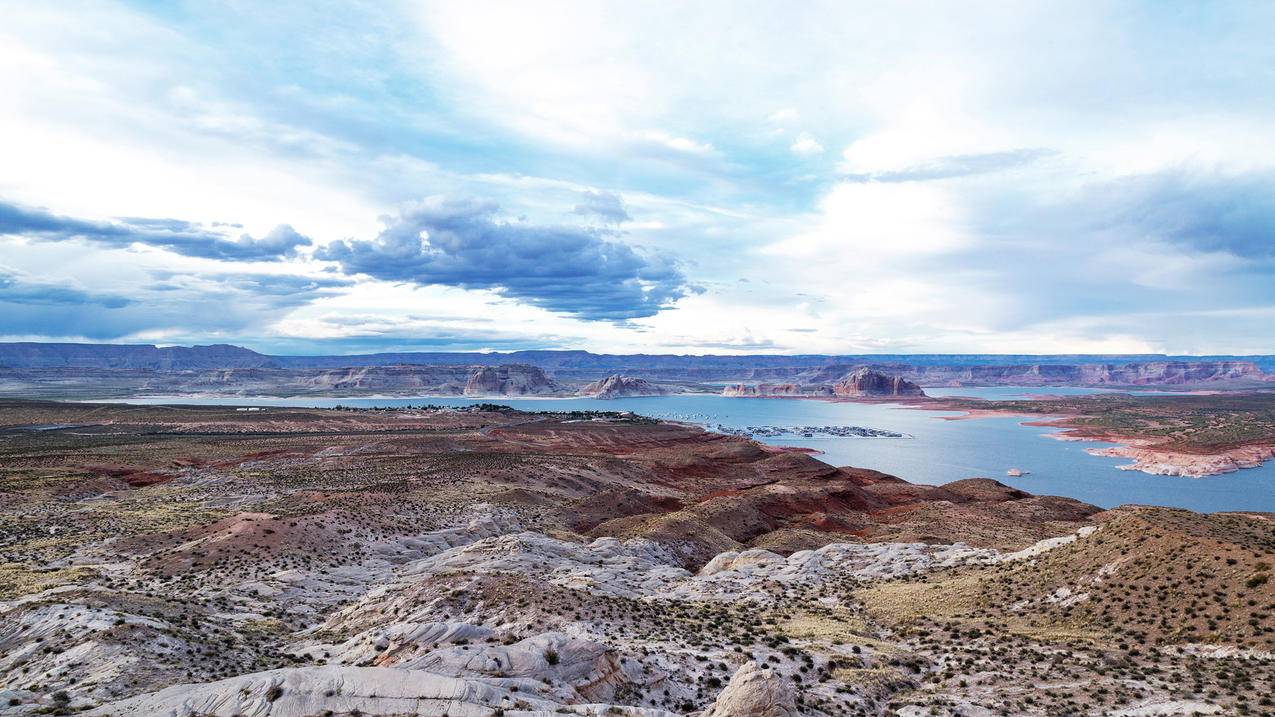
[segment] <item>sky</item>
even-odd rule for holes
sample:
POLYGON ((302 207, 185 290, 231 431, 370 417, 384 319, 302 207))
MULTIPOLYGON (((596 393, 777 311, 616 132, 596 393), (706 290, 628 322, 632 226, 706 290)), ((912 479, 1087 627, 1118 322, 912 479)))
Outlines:
POLYGON ((0 340, 237 344, 272 353, 565 348, 624 353, 1275 353, 1275 3, 1263 2, 545 2, 0 2, 0 340))

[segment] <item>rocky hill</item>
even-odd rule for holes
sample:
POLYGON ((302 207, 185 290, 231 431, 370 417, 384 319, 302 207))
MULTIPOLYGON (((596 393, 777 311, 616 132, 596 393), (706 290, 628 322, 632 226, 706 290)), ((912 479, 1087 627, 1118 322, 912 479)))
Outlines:
POLYGON ((578 395, 595 397, 601 399, 610 399, 628 397, 658 396, 670 393, 668 388, 650 382, 640 378, 617 375, 613 375, 600 380, 589 383, 578 391, 578 395))
POLYGON ((871 588, 865 596, 867 603, 902 620, 920 619, 928 606, 943 602, 943 609, 925 618, 955 619, 968 625, 1004 620, 1019 632, 1065 634, 1073 638, 1125 642, 1151 649, 1167 645, 1230 645, 1232 650, 1274 655, 1275 647, 1275 583, 1270 582, 1275 563, 1275 516, 1264 514, 1199 514, 1183 510, 1131 505, 1094 516, 1094 533, 1023 561, 953 573, 922 585, 916 582, 871 588))

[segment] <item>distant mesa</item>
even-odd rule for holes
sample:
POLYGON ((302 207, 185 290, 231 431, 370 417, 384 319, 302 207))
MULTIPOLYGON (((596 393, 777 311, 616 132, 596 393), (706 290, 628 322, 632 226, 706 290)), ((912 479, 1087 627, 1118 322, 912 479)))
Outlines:
POLYGON ((463 391, 465 396, 508 396, 541 395, 557 392, 558 388, 541 369, 532 366, 516 365, 486 366, 478 368, 469 378, 463 391))
POLYGON ((196 395, 269 396, 331 395, 440 396, 594 396, 612 398, 694 392, 739 396, 861 400, 923 397, 922 386, 1140 387, 1171 386, 1175 389, 1270 389, 1275 382, 1275 357, 1222 357, 1182 360, 1162 356, 830 355, 723 355, 593 354, 585 351, 445 352, 405 352, 353 355, 303 356, 269 355, 232 345, 176 346, 15 342, 0 344, 0 396, 89 398, 196 395))
MULTIPOLYGON (((445 396, 520 396, 557 394, 562 389, 537 368, 521 365, 481 366, 444 366, 392 365, 330 369, 279 369, 203 372, 176 378, 173 390, 195 390, 221 393, 228 391, 249 395, 267 393, 272 390, 300 394, 330 394, 353 395, 368 393, 445 396)), ((161 377, 152 378, 151 385, 157 385, 161 377)))
POLYGON ((780 383, 736 384, 725 387, 722 392, 723 396, 746 397, 796 397, 815 398, 828 397, 857 398, 924 397, 925 393, 919 385, 900 376, 892 375, 866 367, 860 367, 831 382, 809 383, 784 382, 780 383))
POLYGON ((621 375, 612 375, 603 379, 589 383, 579 390, 579 395, 590 396, 600 399, 611 399, 629 397, 659 396, 669 394, 670 390, 663 386, 658 385, 641 378, 621 375))
POLYGON ((272 357, 244 348, 226 344, 159 347, 151 345, 59 343, 15 342, 11 343, 0 343, 0 366, 12 368, 85 368, 166 371, 237 368, 260 368, 274 365, 272 357))
POLYGON ((740 383, 723 387, 722 396, 739 397, 809 397, 832 396, 831 389, 826 386, 812 385, 801 385, 794 383, 770 383, 748 384, 740 383))

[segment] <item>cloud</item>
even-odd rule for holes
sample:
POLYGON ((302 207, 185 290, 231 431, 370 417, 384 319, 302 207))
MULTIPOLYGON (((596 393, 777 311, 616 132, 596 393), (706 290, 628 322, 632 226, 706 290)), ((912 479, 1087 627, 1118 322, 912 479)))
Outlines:
POLYGON ((32 281, 23 276, 0 269, 0 304, 12 304, 26 306, 77 306, 90 304, 108 308, 119 308, 133 303, 129 298, 112 294, 97 294, 75 288, 32 281))
POLYGON ((794 153, 803 156, 809 156, 822 153, 824 149, 823 145, 817 141, 814 137, 807 133, 802 132, 790 146, 790 150, 794 153))
POLYGON ((545 226, 499 221, 497 204, 469 199, 434 198, 418 204, 397 217, 384 219, 386 227, 374 241, 351 240, 334 242, 316 252, 316 258, 338 262, 345 272, 387 280, 495 291, 503 296, 587 320, 619 321, 652 316, 698 288, 690 286, 675 261, 663 255, 642 253, 629 245, 605 239, 605 231, 567 226, 545 226))
POLYGON ((768 121, 774 124, 784 124, 793 122, 799 119, 799 111, 795 108, 788 107, 775 111, 768 116, 768 121))
POLYGON ((831 188, 819 203, 820 212, 807 230, 764 247, 759 252, 765 256, 779 256, 801 259, 809 274, 828 275, 834 283, 842 283, 850 270, 857 276, 885 271, 884 261, 895 258, 943 255, 967 247, 971 242, 963 207, 944 187, 934 185, 844 182, 831 188), (817 262, 820 272, 808 272, 812 262, 817 262))
POLYGON ((1275 259, 1275 174, 1224 175, 1176 169, 1152 174, 1126 177, 1092 186, 1074 203, 1084 212, 1077 214, 1091 229, 1118 234, 1122 236, 1163 242, 1199 252, 1223 252, 1247 259, 1275 259))
POLYGON ((597 217, 607 223, 616 224, 629 221, 630 217, 625 208, 620 196, 609 192, 589 190, 582 193, 581 198, 581 203, 576 205, 573 214, 597 217))
MULTIPOLYGON (((1002 350, 1001 338, 1036 348, 1096 346, 1103 333, 1164 339, 1179 346, 1271 347, 1270 331, 1221 313, 1196 325, 1143 329, 1136 312, 1275 306, 1267 199, 1275 158, 1269 135, 1275 104, 1256 88, 1275 81, 1275 45, 1266 41, 1275 4, 1216 4, 1206 13, 1164 13, 1099 4, 935 5, 918 14, 886 4, 839 5, 796 14, 781 5, 759 6, 720 33, 729 5, 506 5, 347 3, 336 18, 277 7, 172 13, 141 4, 28 3, 0 24, 1 73, 0 152, 6 164, 4 197, 82 218, 126 217, 102 222, 50 217, 18 238, 0 237, 0 256, 25 278, 9 294, 29 303, 0 305, 0 321, 23 321, 39 332, 151 332, 208 340, 242 326, 250 337, 326 312, 384 316, 395 326, 402 311, 490 319, 576 347, 650 350, 752 334, 791 351, 887 348, 1002 350), (520 258, 503 275, 445 276, 448 265, 500 263, 508 243, 492 242, 494 258, 471 259, 486 239, 460 249, 413 251, 428 266, 378 269, 449 283, 421 288, 414 279, 312 289, 288 279, 216 277, 212 260, 313 252, 297 235, 261 236, 282 219, 319 244, 349 237, 379 242, 376 216, 406 201, 442 192, 493 199, 507 218, 525 213, 552 224, 597 225, 594 231, 489 221, 495 234, 554 232, 601 246, 665 248, 681 265, 632 249, 639 265, 689 273, 711 293, 676 300, 679 284, 590 269, 558 286, 531 286, 520 258), (580 192, 596 186, 623 193, 620 209, 639 221, 608 222, 580 192), (610 309, 652 311, 672 301, 678 308, 628 325, 571 318, 610 309), (148 270, 190 266, 193 273, 160 281, 148 270), (84 289, 86 302, 50 291, 57 285, 84 289), (826 148, 802 158, 801 132, 826 148), (1140 177, 1187 165, 1210 170, 1140 177), (109 309, 99 297, 125 297, 133 303, 109 309), (907 21, 904 36, 881 32, 907 21), (251 229, 209 223, 220 217, 251 229)), ((255 269, 285 272, 297 267, 285 260, 255 269)), ((566 247, 561 254, 578 265, 583 251, 566 247)))
POLYGON ((936 180, 992 173, 1025 166, 1057 153, 1052 150, 1041 148, 1024 148, 1006 151, 943 156, 898 169, 865 173, 847 173, 846 178, 852 181, 902 182, 936 180))
POLYGON ((340 277, 323 278, 255 273, 183 273, 160 270, 147 272, 156 282, 139 282, 128 289, 128 297, 112 292, 89 291, 36 281, 23 274, 0 269, 0 336, 106 340, 157 340, 186 341, 231 340, 265 330, 297 308, 313 303, 316 299, 336 295, 353 282, 340 277))
POLYGON ((355 281, 341 277, 328 277, 316 278, 298 275, 255 273, 226 273, 194 275, 152 270, 151 275, 163 282, 146 287, 153 291, 184 291, 206 295, 225 295, 233 293, 241 297, 240 301, 249 301, 273 312, 309 304, 316 299, 338 294, 340 289, 352 286, 355 281))
POLYGON ((295 256, 299 248, 311 245, 312 241, 287 225, 277 226, 263 237, 257 238, 245 233, 232 239, 217 229, 181 220, 131 217, 108 221, 87 220, 57 215, 40 208, 30 208, 0 200, 0 235, 12 235, 43 241, 64 241, 77 239, 114 248, 120 248, 141 244, 163 249, 183 256, 231 261, 273 261, 295 256))

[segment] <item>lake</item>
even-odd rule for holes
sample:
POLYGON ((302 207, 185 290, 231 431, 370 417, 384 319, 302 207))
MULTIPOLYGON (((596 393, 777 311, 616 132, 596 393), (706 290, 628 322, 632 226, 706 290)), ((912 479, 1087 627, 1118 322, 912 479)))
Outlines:
MULTIPOLYGON (((801 426, 852 425, 905 433, 912 438, 863 438, 814 435, 759 439, 776 445, 801 446, 823 451, 820 459, 830 463, 876 469, 916 483, 939 484, 970 477, 989 477, 1033 493, 1068 496, 1104 507, 1136 503, 1182 507, 1198 511, 1243 510, 1275 511, 1275 462, 1229 474, 1199 478, 1160 476, 1116 469, 1129 461, 1088 455, 1084 449, 1108 444, 1052 440, 1046 436, 1058 429, 1022 425, 1023 417, 1004 417, 949 421, 939 419, 953 412, 919 410, 891 404, 837 403, 815 400, 736 398, 700 394, 601 401, 594 399, 330 398, 135 398, 128 403, 172 403, 213 405, 396 407, 429 404, 461 407, 487 401, 526 410, 598 410, 631 411, 647 416, 738 429, 754 426, 801 426), (1030 473, 1014 479, 1005 475, 1012 467, 1030 473)), ((926 388, 930 396, 960 395, 992 399, 1022 398, 1032 394, 1072 395, 1099 392, 1089 388, 992 387, 988 388, 926 388)))

